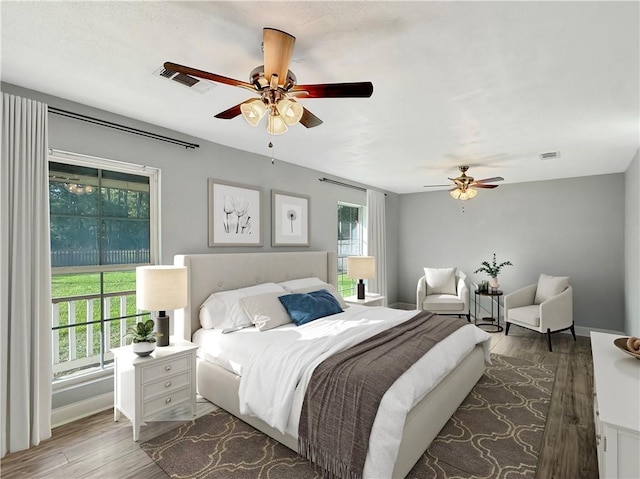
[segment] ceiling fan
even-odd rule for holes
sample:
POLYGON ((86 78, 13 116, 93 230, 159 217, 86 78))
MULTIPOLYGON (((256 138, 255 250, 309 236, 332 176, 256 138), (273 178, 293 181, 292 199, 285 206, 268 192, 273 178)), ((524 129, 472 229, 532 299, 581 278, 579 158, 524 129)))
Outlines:
POLYGON ((295 37, 285 32, 271 28, 263 28, 263 39, 264 64, 255 68, 250 74, 250 83, 169 62, 164 63, 164 69, 178 73, 243 88, 257 94, 259 98, 249 99, 214 116, 220 119, 231 119, 241 115, 253 126, 257 126, 263 116, 267 115, 267 132, 276 135, 285 133, 289 126, 299 123, 308 128, 319 126, 323 122, 299 103, 297 99, 322 98, 371 97, 373 90, 372 82, 298 85, 296 77, 289 69, 290 62, 295 42, 295 37))
MULTIPOLYGON (((476 180, 473 177, 465 175, 469 168, 469 166, 458 166, 461 174, 458 178, 448 178, 456 185, 450 190, 450 194, 454 199, 467 200, 476 196, 477 192, 474 188, 492 189, 500 186, 487 183, 503 181, 505 179, 501 177, 494 177, 476 180)), ((425 185, 425 187, 438 187, 449 186, 451 185, 425 185)))

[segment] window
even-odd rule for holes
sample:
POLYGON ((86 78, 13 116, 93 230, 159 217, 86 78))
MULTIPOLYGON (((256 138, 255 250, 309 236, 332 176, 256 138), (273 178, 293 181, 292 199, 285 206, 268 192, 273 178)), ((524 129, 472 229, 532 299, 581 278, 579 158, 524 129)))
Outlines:
POLYGON ((53 154, 49 160, 49 188, 52 279, 53 359, 54 380, 102 370, 109 366, 113 359, 110 349, 121 345, 126 329, 149 313, 140 314, 136 309, 135 292, 135 266, 157 263, 157 193, 158 169, 66 154, 53 154))
POLYGON ((345 297, 354 295, 356 291, 356 287, 357 279, 352 279, 347 277, 346 258, 349 256, 360 256, 364 254, 364 240, 363 235, 364 227, 363 223, 364 219, 364 206, 340 203, 338 203, 338 292, 345 297))

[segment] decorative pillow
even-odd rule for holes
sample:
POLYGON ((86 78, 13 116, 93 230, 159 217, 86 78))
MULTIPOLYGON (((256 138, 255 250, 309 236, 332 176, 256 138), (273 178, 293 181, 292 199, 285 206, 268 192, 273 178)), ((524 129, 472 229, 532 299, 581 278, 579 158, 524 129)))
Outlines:
POLYGON ((281 296, 277 299, 283 304, 294 323, 298 326, 312 321, 319 318, 343 312, 339 304, 333 295, 325 289, 321 290, 308 293, 295 293, 281 296))
POLYGON ((436 294, 444 294, 457 295, 456 286, 456 268, 425 268, 424 269, 427 287, 427 295, 436 294))
POLYGON ((568 287, 569 277, 567 276, 552 276, 544 274, 540 274, 535 296, 534 304, 540 304, 564 291, 568 287))
POLYGON ((214 293, 209 296, 201 306, 199 315, 201 326, 206 329, 218 328, 222 329, 233 328, 243 326, 248 326, 252 324, 251 320, 244 310, 240 302, 241 298, 269 292, 286 294, 286 290, 275 283, 265 283, 244 288, 233 290, 214 293))
POLYGON ((316 277, 312 277, 308 278, 304 278, 277 283, 290 293, 306 293, 323 289, 325 289, 333 295, 340 305, 343 310, 349 307, 333 285, 325 282, 316 277))
POLYGON ((278 300, 279 296, 287 294, 286 292, 275 293, 263 293, 258 295, 246 297, 240 300, 245 312, 249 317, 255 326, 261 331, 268 330, 292 322, 291 318, 284 307, 282 303, 278 300))

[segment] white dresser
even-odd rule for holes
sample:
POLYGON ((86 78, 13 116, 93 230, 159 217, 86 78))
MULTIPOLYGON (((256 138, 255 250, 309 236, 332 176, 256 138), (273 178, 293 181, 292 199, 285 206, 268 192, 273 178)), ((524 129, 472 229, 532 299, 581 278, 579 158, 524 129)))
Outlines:
POLYGON ((600 478, 631 478, 636 479, 640 477, 640 361, 619 350, 612 342, 621 335, 591 332, 591 338, 594 372, 594 408, 598 461, 600 478))
POLYGON ((150 356, 140 357, 134 354, 130 345, 112 350, 115 358, 114 381, 114 420, 118 422, 121 412, 132 421, 133 429, 133 440, 138 441, 141 423, 146 420, 184 404, 190 403, 192 416, 196 414, 196 344, 171 337, 169 346, 156 348, 150 356))

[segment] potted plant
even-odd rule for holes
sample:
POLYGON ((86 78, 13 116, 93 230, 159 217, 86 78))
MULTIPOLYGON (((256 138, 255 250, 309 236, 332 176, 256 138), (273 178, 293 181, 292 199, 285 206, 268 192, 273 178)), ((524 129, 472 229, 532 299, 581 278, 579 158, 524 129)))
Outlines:
POLYGON ((156 346, 156 338, 163 335, 154 331, 154 321, 150 319, 137 323, 135 327, 128 328, 127 333, 123 338, 126 339, 132 339, 132 348, 135 354, 139 356, 148 356, 153 352, 156 346))
POLYGON ((494 252, 492 262, 483 261, 481 267, 477 269, 474 273, 484 272, 488 274, 491 278, 490 283, 492 289, 497 290, 499 286, 497 278, 500 272, 503 267, 508 265, 512 265, 511 261, 506 261, 498 264, 496 259, 496 255, 494 252))

